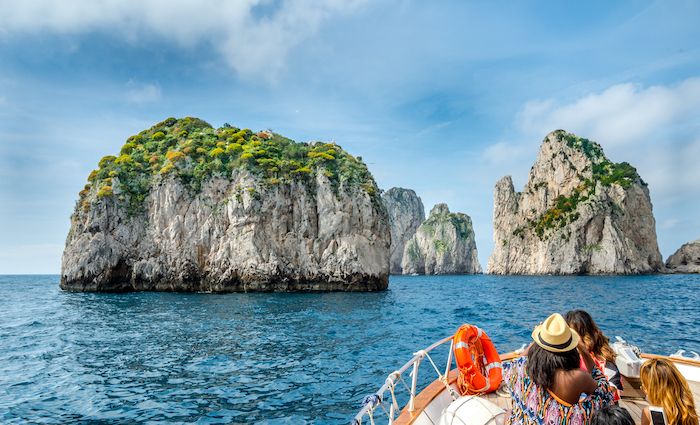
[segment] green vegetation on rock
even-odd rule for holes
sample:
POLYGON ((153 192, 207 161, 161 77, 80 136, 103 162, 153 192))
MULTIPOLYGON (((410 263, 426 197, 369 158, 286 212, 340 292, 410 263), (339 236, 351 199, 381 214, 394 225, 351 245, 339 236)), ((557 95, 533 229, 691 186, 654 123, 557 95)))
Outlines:
POLYGON ((457 236, 461 239, 466 239, 472 231, 471 224, 465 215, 460 213, 451 213, 450 219, 455 228, 457 232, 457 236))
POLYGON ((409 258, 411 262, 415 262, 419 259, 421 255, 420 250, 418 246, 418 244, 415 239, 411 239, 407 244, 406 251, 409 258))
POLYGON ((215 176, 229 177, 234 170, 245 169, 258 176, 266 186, 271 186, 289 183, 294 180, 309 179, 319 172, 326 176, 337 189, 341 185, 359 187, 375 199, 378 189, 366 166, 361 160, 345 152, 336 143, 298 143, 270 131, 253 132, 248 129, 240 129, 226 124, 218 129, 197 118, 188 117, 180 119, 169 118, 148 129, 128 138, 118 157, 109 155, 99 161, 98 168, 90 174, 88 183, 81 193, 81 199, 94 187, 97 191, 97 198, 119 196, 119 201, 126 202, 131 215, 142 210, 144 201, 155 179, 171 176, 178 178, 194 193, 198 192, 206 180, 215 176))
POLYGON ((616 184, 626 189, 634 182, 641 179, 636 169, 627 162, 615 163, 611 162, 604 154, 601 146, 597 143, 561 130, 556 130, 555 135, 565 141, 568 147, 581 151, 592 163, 592 171, 593 183, 599 181, 605 186, 609 186, 616 184))
POLYGON ((584 202, 588 199, 588 195, 582 195, 582 189, 576 187, 571 196, 567 197, 560 195, 555 200, 555 205, 546 211, 540 216, 539 220, 530 222, 530 225, 541 240, 544 237, 545 231, 549 229, 563 227, 568 223, 572 222, 578 219, 580 215, 576 210, 580 202, 584 202))
POLYGON ((451 213, 445 204, 443 207, 437 205, 431 212, 428 218, 420 225, 420 229, 430 236, 434 236, 436 228, 450 222, 455 229, 458 238, 466 240, 473 231, 470 220, 465 214, 459 213, 451 213))
MULTIPOLYGON (((533 230, 541 240, 547 239, 548 235, 547 231, 551 229, 563 228, 566 224, 573 222, 578 219, 580 215, 577 211, 579 205, 588 201, 595 195, 597 182, 606 187, 617 185, 624 189, 629 188, 634 181, 646 185, 638 174, 636 169, 627 162, 614 163, 605 156, 601 146, 597 143, 566 132, 562 130, 556 130, 554 135, 564 141, 568 147, 582 152, 591 162, 591 178, 585 178, 579 175, 583 183, 574 189, 569 196, 560 195, 554 201, 554 205, 547 210, 534 220, 529 220, 527 227, 533 230)), ((519 228, 512 232, 514 236, 523 236, 524 228, 519 228)), ((532 186, 536 189, 546 186, 546 182, 539 182, 532 186)))
POLYGON ((434 242, 435 251, 439 254, 441 255, 447 252, 448 246, 446 242, 442 240, 438 239, 437 238, 434 242))

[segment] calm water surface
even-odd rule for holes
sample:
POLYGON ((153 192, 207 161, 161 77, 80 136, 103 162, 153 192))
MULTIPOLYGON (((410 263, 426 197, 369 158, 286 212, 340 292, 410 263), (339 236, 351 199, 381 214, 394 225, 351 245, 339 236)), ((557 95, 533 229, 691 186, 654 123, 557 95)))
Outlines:
POLYGON ((527 341, 531 327, 551 313, 581 307, 591 312, 608 336, 622 335, 646 351, 668 355, 679 347, 700 352, 700 276, 679 275, 630 277, 501 277, 485 276, 392 277, 389 291, 379 293, 279 294, 195 294, 139 293, 121 295, 68 293, 58 290, 58 276, 0 276, 0 423, 191 423, 348 424, 363 396, 376 390, 388 374, 410 358, 411 353, 454 331, 463 322, 475 323, 487 330, 500 351, 511 351, 527 341))

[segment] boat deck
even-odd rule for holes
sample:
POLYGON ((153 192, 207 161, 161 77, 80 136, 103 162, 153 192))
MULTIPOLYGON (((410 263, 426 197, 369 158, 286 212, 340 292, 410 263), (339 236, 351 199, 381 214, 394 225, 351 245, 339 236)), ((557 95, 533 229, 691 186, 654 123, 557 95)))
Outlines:
MULTIPOLYGON (((427 408, 444 390, 444 384, 436 380, 425 389, 417 395, 415 402, 416 410, 412 413, 405 408, 393 424, 400 425, 412 425, 421 415, 426 418, 418 423, 431 423, 436 424, 442 409, 431 411, 427 408)), ((641 425, 642 411, 648 404, 642 391, 639 379, 628 379, 623 376, 622 380, 624 389, 620 405, 628 410, 637 425, 641 425)), ((483 396, 505 410, 509 410, 511 406, 511 400, 509 396, 492 393, 483 396)), ((687 381, 694 395, 696 409, 700 414, 700 381, 687 381)), ((449 374, 448 381, 456 389, 457 370, 453 369, 449 374)))
MULTIPOLYGON (((636 424, 641 424, 641 419, 642 411, 648 404, 643 393, 641 392, 639 380, 628 380, 623 377, 623 384, 624 390, 620 405, 628 410, 636 424)), ((500 396, 494 393, 483 396, 505 410, 511 409, 511 398, 504 396, 500 396)), ((700 414, 700 383, 696 382, 688 382, 694 395, 696 409, 700 414)))
MULTIPOLYGON (((408 405, 403 408, 398 418, 394 421, 395 425, 437 424, 444 409, 453 401, 445 389, 445 383, 440 380, 435 380, 415 396, 414 411, 408 411, 408 405)), ((642 411, 649 405, 641 388, 641 383, 639 379, 629 378, 622 376, 622 381, 624 389, 620 405, 627 409, 637 425, 641 425, 642 411)), ((700 361, 691 359, 681 359, 642 353, 642 359, 661 358, 666 359, 674 363, 686 379, 694 396, 696 410, 700 413, 700 361)), ((482 396, 507 411, 511 408, 511 398, 503 391, 482 396)), ((456 389, 458 370, 452 369, 446 378, 450 386, 456 389)), ((510 361, 518 356, 517 352, 501 355, 501 361, 505 362, 510 361)))

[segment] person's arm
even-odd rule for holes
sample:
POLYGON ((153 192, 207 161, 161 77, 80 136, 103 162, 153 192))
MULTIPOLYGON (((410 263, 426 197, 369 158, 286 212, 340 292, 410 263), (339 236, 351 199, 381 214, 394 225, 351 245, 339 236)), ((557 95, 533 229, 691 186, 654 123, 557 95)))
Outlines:
POLYGON ((641 420, 641 425, 650 425, 651 423, 651 419, 649 407, 645 407, 642 411, 641 420))
POLYGON ((584 344, 582 340, 578 343, 578 350, 589 372, 593 373, 594 368, 596 368, 595 362, 593 360, 587 348, 584 344))

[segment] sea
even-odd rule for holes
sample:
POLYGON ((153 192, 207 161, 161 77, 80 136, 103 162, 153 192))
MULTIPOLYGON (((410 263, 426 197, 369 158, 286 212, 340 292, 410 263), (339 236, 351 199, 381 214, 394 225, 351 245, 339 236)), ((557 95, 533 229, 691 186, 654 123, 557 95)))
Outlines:
MULTIPOLYGON (((91 424, 174 423, 215 424, 349 424, 361 406, 364 397, 379 389, 387 375, 409 360, 414 352, 452 334, 463 322, 482 326, 501 353, 511 351, 529 342, 531 329, 551 313, 585 308, 611 340, 618 335, 645 351, 667 355, 679 349, 700 352, 700 275, 530 277, 478 275, 464 276, 391 276, 389 290, 375 293, 249 293, 221 294, 147 293, 112 294, 63 292, 58 288, 59 276, 0 276, 0 423, 91 424)), ((426 384, 438 376, 427 361, 420 368, 419 381, 426 384)), ((439 369, 445 366, 446 349, 433 353, 439 369)))

